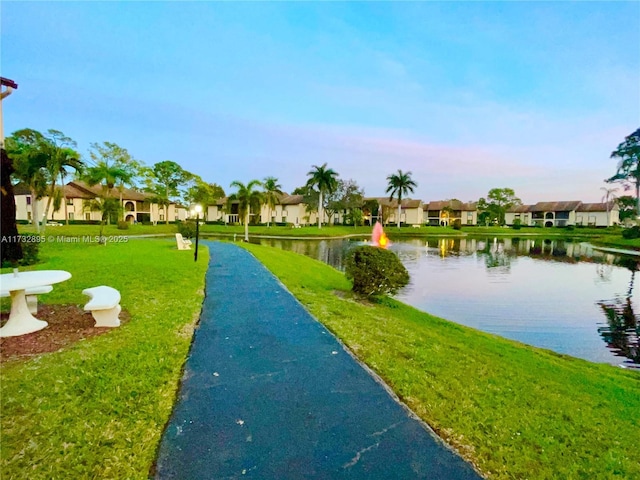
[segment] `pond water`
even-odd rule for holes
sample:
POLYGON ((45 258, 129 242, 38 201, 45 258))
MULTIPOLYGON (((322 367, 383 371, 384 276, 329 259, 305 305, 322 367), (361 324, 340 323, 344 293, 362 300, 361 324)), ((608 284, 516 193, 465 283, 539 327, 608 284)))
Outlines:
MULTIPOLYGON (((536 238, 435 238, 395 241, 389 249, 396 252, 410 273, 410 284, 395 296, 400 300, 424 311, 471 327, 525 343, 596 362, 633 366, 640 363, 638 344, 640 325, 636 314, 636 288, 634 280, 640 259, 598 251, 588 244, 536 238)), ((259 239, 260 243, 307 255, 341 269, 345 252, 365 241, 351 240, 297 240, 259 239)))

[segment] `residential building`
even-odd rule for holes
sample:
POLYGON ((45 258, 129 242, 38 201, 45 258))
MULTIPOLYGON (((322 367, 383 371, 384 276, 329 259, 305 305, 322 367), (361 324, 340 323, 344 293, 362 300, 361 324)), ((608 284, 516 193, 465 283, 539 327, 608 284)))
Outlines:
POLYGON ((505 224, 512 225, 518 219, 521 225, 528 226, 557 227, 574 226, 574 225, 604 227, 619 224, 619 207, 615 202, 603 203, 584 203, 580 201, 556 201, 554 202, 539 202, 533 205, 521 205, 513 207, 505 213, 505 224))
POLYGON ((454 221, 459 220, 461 225, 477 225, 478 213, 477 208, 477 204, 472 202, 465 203, 456 199, 451 200, 437 201, 432 201, 423 205, 424 224, 432 226, 447 226, 452 225, 454 221))
MULTIPOLYGON (((173 203, 168 206, 158 204, 151 201, 152 195, 127 188, 122 189, 114 188, 109 192, 111 197, 118 199, 122 198, 122 206, 124 210, 124 220, 131 223, 138 222, 149 222, 154 223, 167 221, 184 220, 186 216, 186 209, 173 203)), ((48 214, 47 221, 64 222, 66 218, 71 221, 77 220, 92 221, 101 221, 101 212, 90 206, 91 201, 103 195, 102 187, 100 185, 90 186, 80 181, 73 181, 60 188, 64 188, 62 204, 59 209, 54 211, 52 207, 48 214)), ((38 216, 43 216, 48 200, 48 196, 38 200, 33 199, 31 193, 26 185, 20 183, 14 187, 14 192, 16 207, 16 221, 32 221, 32 202, 37 202, 36 209, 38 216)))

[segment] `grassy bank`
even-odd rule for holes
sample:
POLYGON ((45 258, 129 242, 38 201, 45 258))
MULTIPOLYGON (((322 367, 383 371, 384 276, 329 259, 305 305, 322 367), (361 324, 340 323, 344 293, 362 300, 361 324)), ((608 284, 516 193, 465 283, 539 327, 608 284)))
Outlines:
POLYGON ((436 318, 393 300, 387 300, 379 304, 364 304, 353 300, 348 293, 350 286, 341 273, 321 263, 297 254, 255 245, 244 245, 267 266, 308 309, 384 379, 405 402, 443 437, 490 478, 567 479, 640 478, 640 465, 637 452, 640 427, 640 374, 613 367, 571 358, 503 339, 436 318))
POLYGON ((81 243, 75 244, 48 242, 41 246, 43 263, 32 268, 39 269, 63 269, 72 273, 72 279, 54 286, 53 293, 40 298, 40 302, 84 305, 88 298, 81 293, 84 288, 104 284, 117 288, 122 294, 121 306, 131 315, 130 321, 104 335, 81 341, 59 352, 42 355, 26 360, 4 362, 0 373, 1 413, 0 476, 4 479, 147 478, 164 425, 170 414, 181 371, 203 300, 204 273, 208 262, 208 251, 203 247, 198 263, 194 264, 192 251, 177 251, 174 242, 163 240, 132 240, 127 243, 102 246, 81 243))

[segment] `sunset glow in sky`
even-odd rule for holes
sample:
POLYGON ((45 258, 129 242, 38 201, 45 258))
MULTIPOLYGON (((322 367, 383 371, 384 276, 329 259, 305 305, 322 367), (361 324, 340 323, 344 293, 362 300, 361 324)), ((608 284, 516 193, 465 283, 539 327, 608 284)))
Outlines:
POLYGON ((616 162, 608 157, 624 137, 640 126, 640 2, 299 2, 4 2, 1 6, 1 75, 15 80, 20 88, 3 103, 5 135, 21 128, 56 129, 75 139, 84 156, 91 142, 113 141, 147 164, 170 159, 230 192, 229 183, 276 176, 287 192, 305 183, 311 165, 326 163, 345 179, 355 179, 369 196, 384 196, 387 175, 400 169, 412 171, 418 187, 413 197, 427 201, 454 198, 473 202, 494 187, 511 187, 525 203, 556 200, 601 201, 603 179, 614 174, 616 162))

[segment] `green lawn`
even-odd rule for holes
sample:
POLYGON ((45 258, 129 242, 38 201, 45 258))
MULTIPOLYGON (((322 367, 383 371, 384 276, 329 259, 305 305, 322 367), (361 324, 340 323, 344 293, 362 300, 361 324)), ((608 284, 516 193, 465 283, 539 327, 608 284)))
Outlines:
POLYGON ((343 274, 321 263, 297 254, 255 245, 243 245, 273 272, 302 303, 361 359, 379 374, 407 404, 437 432, 491 479, 623 479, 640 478, 638 447, 640 439, 640 374, 603 364, 596 364, 513 342, 440 319, 393 300, 370 304, 354 301, 349 292, 350 286, 343 274))
POLYGON ((122 294, 121 306, 132 315, 129 322, 101 336, 81 341, 61 351, 42 355, 26 360, 4 362, 0 374, 1 412, 0 475, 1 479, 77 479, 84 478, 145 479, 153 462, 162 431, 172 409, 179 380, 203 299, 204 277, 209 257, 207 248, 200 250, 198 263, 194 264, 192 251, 178 251, 173 240, 131 240, 122 244, 113 243, 106 246, 49 242, 42 245, 42 262, 33 269, 63 269, 73 273, 71 280, 55 285, 52 294, 40 297, 40 302, 84 305, 88 298, 81 293, 83 288, 104 284, 117 288, 122 294))

